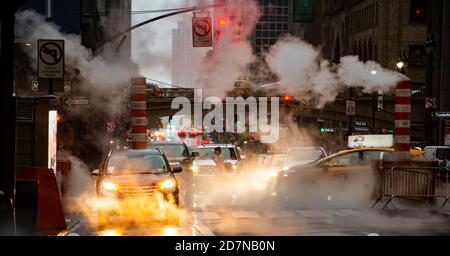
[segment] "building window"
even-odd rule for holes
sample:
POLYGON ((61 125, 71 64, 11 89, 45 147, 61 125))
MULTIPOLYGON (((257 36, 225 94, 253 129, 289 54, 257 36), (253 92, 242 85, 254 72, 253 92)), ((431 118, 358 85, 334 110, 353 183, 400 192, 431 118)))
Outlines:
POLYGON ((412 67, 424 67, 426 64, 426 57, 425 46, 423 45, 410 45, 409 48, 409 65, 412 67))
POLYGON ((411 0, 410 3, 410 19, 411 23, 426 23, 427 19, 427 2, 429 1, 421 0, 411 0))

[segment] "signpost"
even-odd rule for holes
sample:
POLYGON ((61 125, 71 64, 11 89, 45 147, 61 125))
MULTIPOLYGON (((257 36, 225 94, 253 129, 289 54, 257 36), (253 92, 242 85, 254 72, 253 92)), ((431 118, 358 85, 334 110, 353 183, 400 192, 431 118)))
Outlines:
POLYGON ((445 120, 444 135, 444 145, 446 146, 450 146, 450 120, 445 120))
POLYGON ((435 112, 433 116, 436 118, 450 118, 450 112, 435 112))
POLYGON ((212 20, 208 13, 205 14, 208 16, 200 16, 199 17, 200 13, 194 13, 194 16, 192 20, 192 24, 193 46, 196 47, 212 47, 213 42, 212 37, 212 20))
POLYGON ((361 121, 354 121, 352 125, 353 125, 353 131, 360 132, 370 132, 370 130, 368 126, 367 122, 361 121))
POLYGON ((38 39, 38 54, 38 75, 39 79, 48 80, 48 84, 49 94, 53 94, 54 92, 53 84, 54 80, 59 80, 63 81, 64 77, 64 40, 48 40, 38 39))
POLYGON ((425 100, 425 108, 428 109, 436 109, 437 107, 437 98, 435 97, 427 97, 425 100))
POLYGON ((354 116, 355 114, 356 103, 355 101, 347 100, 346 103, 346 115, 350 116, 354 116))
POLYGON ((35 80, 31 82, 32 84, 32 91, 38 91, 39 89, 39 85, 38 81, 35 81, 35 80))

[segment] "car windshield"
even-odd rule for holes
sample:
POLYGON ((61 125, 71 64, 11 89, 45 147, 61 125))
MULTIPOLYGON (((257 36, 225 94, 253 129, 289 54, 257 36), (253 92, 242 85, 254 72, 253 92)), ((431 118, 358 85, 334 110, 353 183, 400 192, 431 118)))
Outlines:
POLYGON ((186 157, 190 156, 188 148, 182 144, 150 144, 150 148, 154 149, 159 148, 165 154, 167 158, 186 157))
POLYGON ((140 174, 144 174, 148 173, 153 174, 157 174, 166 173, 168 170, 163 157, 160 155, 120 155, 116 156, 112 156, 109 160, 107 166, 107 175, 119 175, 140 174))
POLYGON ((323 151, 319 149, 293 149, 288 152, 287 157, 287 161, 296 161, 313 160, 317 160, 322 158, 326 156, 325 155, 323 151))
MULTIPOLYGON (((214 159, 214 152, 215 148, 211 147, 209 148, 198 148, 194 150, 194 151, 199 153, 199 157, 196 159, 203 160, 214 159)), ((223 158, 226 160, 237 160, 237 157, 233 148, 231 148, 221 147, 222 153, 223 158)))

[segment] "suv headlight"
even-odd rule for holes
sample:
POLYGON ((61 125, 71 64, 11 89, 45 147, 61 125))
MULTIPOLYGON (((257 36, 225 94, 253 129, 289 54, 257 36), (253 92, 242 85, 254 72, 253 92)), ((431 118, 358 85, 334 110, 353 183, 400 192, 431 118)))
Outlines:
POLYGON ((191 168, 194 175, 195 174, 199 174, 199 167, 197 165, 193 164, 191 168))
POLYGON ((117 192, 119 189, 119 185, 111 182, 103 182, 101 185, 102 189, 106 191, 113 192, 117 192))
POLYGON ((160 189, 162 191, 170 191, 175 189, 177 185, 176 181, 175 181, 172 179, 169 179, 162 181, 157 184, 159 190, 160 189))

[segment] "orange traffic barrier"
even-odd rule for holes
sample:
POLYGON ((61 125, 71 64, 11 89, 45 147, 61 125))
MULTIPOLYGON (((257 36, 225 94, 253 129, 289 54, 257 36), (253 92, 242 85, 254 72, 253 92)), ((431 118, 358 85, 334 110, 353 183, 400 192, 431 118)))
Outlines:
POLYGON ((52 169, 43 168, 22 167, 18 168, 17 179, 24 179, 39 180, 39 190, 38 205, 37 224, 38 234, 52 235, 60 232, 66 229, 66 226, 63 209, 55 175, 52 169))

